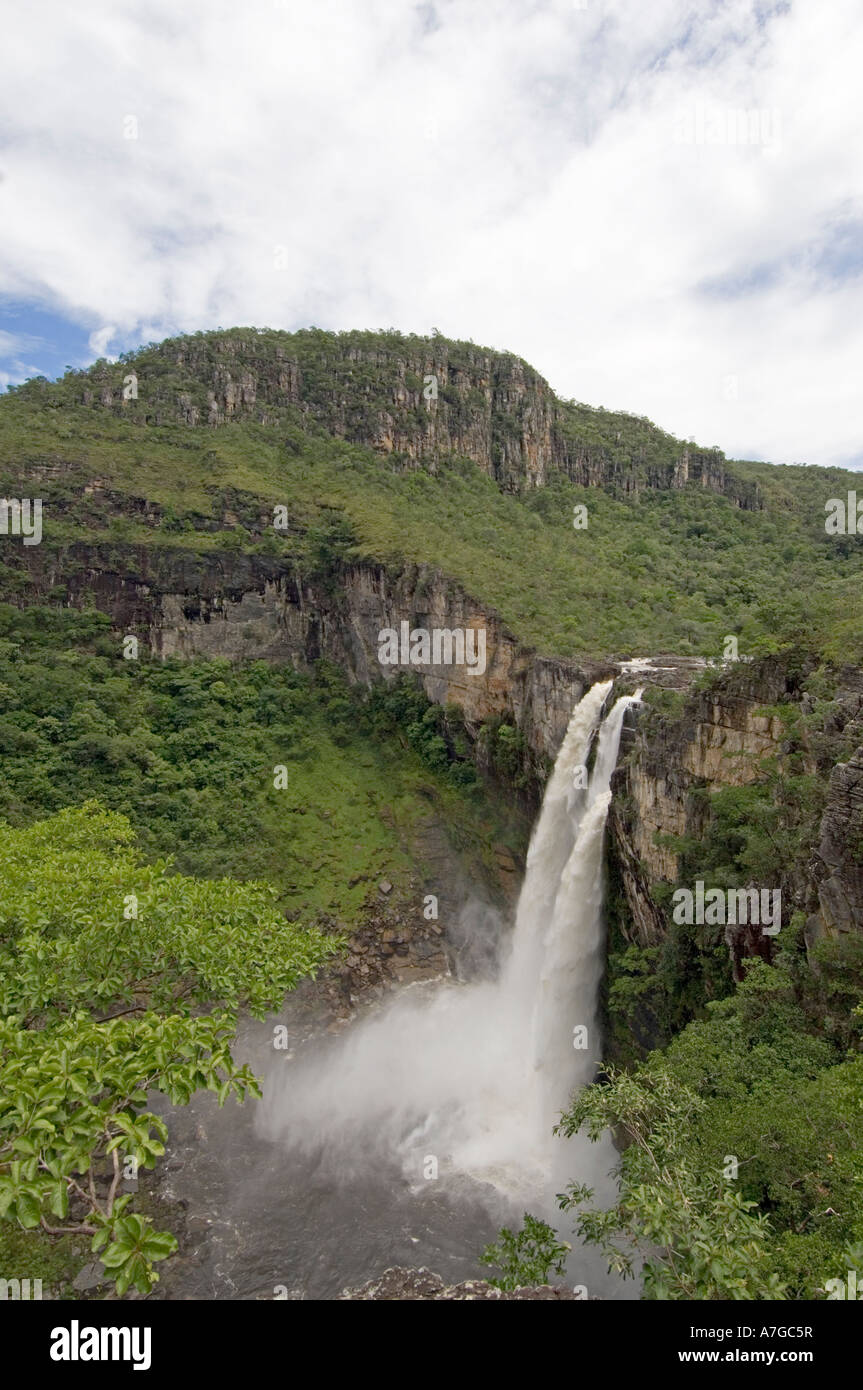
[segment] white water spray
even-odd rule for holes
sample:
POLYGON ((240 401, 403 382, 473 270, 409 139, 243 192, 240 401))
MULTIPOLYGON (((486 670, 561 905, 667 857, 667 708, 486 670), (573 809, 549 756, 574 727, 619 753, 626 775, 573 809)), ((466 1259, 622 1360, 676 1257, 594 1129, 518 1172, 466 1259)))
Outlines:
POLYGON ((555 1161, 567 1147, 565 1176, 596 1179, 598 1160, 608 1169, 609 1146, 575 1145, 591 1173, 573 1171, 574 1148, 554 1139, 551 1129, 575 1086, 591 1080, 598 1056, 596 1003, 603 962, 602 895, 602 841, 623 718, 636 697, 622 697, 600 727, 601 711, 612 686, 611 681, 594 686, 576 707, 550 779, 531 842, 510 950, 496 981, 465 984, 446 982, 408 988, 347 1030, 314 1057, 305 1057, 267 1079, 262 1117, 267 1133, 303 1147, 322 1146, 342 1164, 395 1153, 408 1177, 420 1181, 427 1156, 438 1159, 441 1175, 457 1173, 492 1183, 497 1190, 520 1200, 541 1197, 556 1180, 555 1161), (593 771, 586 790, 575 784, 575 770, 586 765, 598 727, 599 735, 593 771), (574 1030, 586 1029, 587 1047, 574 1047, 574 1030))

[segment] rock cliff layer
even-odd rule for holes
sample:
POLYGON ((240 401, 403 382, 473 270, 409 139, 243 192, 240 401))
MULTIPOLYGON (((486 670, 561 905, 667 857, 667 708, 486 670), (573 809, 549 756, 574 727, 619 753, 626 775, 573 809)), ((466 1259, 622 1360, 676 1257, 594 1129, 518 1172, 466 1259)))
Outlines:
MULTIPOLYGON (((657 885, 680 884, 681 862, 674 840, 700 841, 711 816, 710 794, 721 787, 741 787, 764 778, 771 767, 781 772, 790 760, 789 728, 776 711, 784 705, 805 714, 811 707, 810 697, 801 690, 801 677, 778 658, 730 668, 712 690, 692 692, 673 715, 645 708, 629 741, 628 754, 616 773, 609 829, 628 911, 623 934, 643 946, 657 945, 667 933, 667 910, 656 902, 657 885)), ((845 671, 818 743, 802 728, 802 771, 828 784, 817 840, 783 865, 779 882, 783 895, 783 928, 797 911, 806 917, 806 943, 863 929, 863 747, 858 746, 847 761, 834 762, 838 751, 863 741, 861 672, 845 671)), ((745 955, 769 953, 763 937, 749 939, 744 928, 728 929, 727 938, 736 967, 745 955)))
POLYGON ((519 642, 494 613, 435 570, 410 565, 395 574, 382 565, 358 564, 346 567, 335 584, 300 577, 268 557, 233 552, 200 556, 179 548, 126 547, 121 554, 105 546, 76 543, 61 555, 36 547, 26 557, 34 602, 46 598, 61 571, 72 603, 86 593, 109 615, 118 632, 138 633, 160 657, 223 657, 233 660, 262 659, 305 665, 323 657, 341 666, 353 680, 366 684, 395 676, 403 667, 379 662, 379 633, 405 622, 412 628, 481 630, 485 635, 485 668, 472 673, 466 664, 430 664, 415 668, 431 701, 459 706, 472 736, 487 719, 505 719, 518 725, 537 761, 555 756, 575 702, 592 682, 617 674, 617 664, 542 658, 519 642))
POLYGON ((761 505, 757 486, 728 469, 722 451, 683 444, 641 417, 594 409, 558 399, 544 379, 521 358, 464 343, 389 334, 301 332, 293 334, 241 329, 176 338, 143 350, 123 364, 102 363, 64 379, 65 399, 145 425, 181 424, 214 428, 242 420, 275 428, 297 425, 394 455, 404 464, 435 470, 438 458, 452 453, 470 459, 508 492, 544 485, 557 472, 580 484, 636 493, 645 488, 682 488, 692 483, 725 496, 739 506, 752 509, 761 505))

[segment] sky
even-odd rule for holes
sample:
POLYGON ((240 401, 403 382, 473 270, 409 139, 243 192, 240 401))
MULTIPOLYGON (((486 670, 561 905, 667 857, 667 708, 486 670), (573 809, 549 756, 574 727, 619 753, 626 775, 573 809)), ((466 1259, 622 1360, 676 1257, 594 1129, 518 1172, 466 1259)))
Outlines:
POLYGON ((144 0, 122 7, 100 0, 32 0, 7 15, 0 57, 0 386, 78 366, 178 332, 233 326, 431 331, 518 353, 538 369, 561 396, 647 416, 678 436, 721 447, 729 456, 862 467, 861 388, 863 362, 863 5, 857 0, 437 0, 182 0, 144 0))

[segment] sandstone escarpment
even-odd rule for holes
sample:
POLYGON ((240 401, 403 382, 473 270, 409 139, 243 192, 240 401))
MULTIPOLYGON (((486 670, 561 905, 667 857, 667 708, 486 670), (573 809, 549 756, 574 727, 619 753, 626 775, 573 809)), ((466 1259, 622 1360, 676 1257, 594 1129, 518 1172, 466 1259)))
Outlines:
MULTIPOLYGON (((481 766, 485 755, 481 731, 496 720, 516 726, 523 738, 527 794, 536 803, 575 704, 594 681, 617 677, 619 689, 644 682, 684 690, 700 668, 696 661, 658 657, 653 668, 627 674, 621 664, 544 658, 518 640, 495 613, 431 567, 409 565, 393 568, 370 562, 345 564, 335 580, 301 572, 292 561, 237 550, 197 552, 178 546, 140 546, 77 542, 60 551, 41 546, 27 552, 28 578, 36 600, 50 598, 52 587, 62 578, 68 603, 96 601, 120 633, 135 632, 156 656, 270 660, 304 667, 323 657, 337 664, 352 680, 367 685, 396 676, 404 667, 380 664, 379 635, 384 629, 473 629, 486 637, 483 670, 447 663, 414 668, 430 701, 459 708, 481 766)), ((709 818, 709 789, 743 786, 762 777, 764 760, 781 757, 786 730, 774 707, 800 698, 797 682, 779 659, 731 667, 714 690, 672 697, 665 711, 642 709, 629 755, 615 777, 609 836, 612 859, 621 881, 627 909, 624 933, 646 947, 664 939, 668 920, 652 894, 657 884, 678 884, 681 863, 668 838, 699 839, 709 818)), ((813 841, 810 864, 789 866, 787 908, 808 915, 807 940, 863 928, 859 811, 861 767, 854 750, 863 740, 842 756, 810 768, 831 781, 819 841, 813 841)), ((833 718, 847 739, 863 699, 851 682, 833 718)))
MULTIPOLYGON (((355 681, 366 685, 395 677, 405 667, 380 663, 379 634, 387 628, 472 629, 485 635, 484 669, 472 671, 467 664, 443 663, 414 667, 429 699, 441 705, 454 704, 462 711, 468 733, 475 737, 484 721, 499 719, 515 723, 524 735, 538 774, 558 750, 574 705, 593 681, 616 675, 617 664, 543 658, 517 640, 495 611, 478 602, 435 569, 407 565, 397 572, 373 563, 347 565, 335 586, 300 574, 275 559, 236 552, 198 554, 179 548, 126 547, 121 558, 106 546, 76 543, 60 557, 68 598, 75 604, 84 593, 107 613, 118 631, 137 633, 159 657, 223 657, 233 661, 261 659, 305 666, 322 657, 335 662, 355 681)), ((28 557, 30 581, 36 601, 48 594, 56 578, 54 556, 37 550, 28 557)))
POLYGON ((813 942, 822 937, 863 930, 863 747, 859 747, 849 761, 836 766, 831 775, 826 806, 822 820, 818 857, 825 873, 818 885, 818 910, 807 921, 807 940, 813 942))
POLYGON ((646 488, 677 489, 693 484, 723 495, 742 508, 757 509, 761 504, 757 485, 733 474, 719 450, 684 445, 646 420, 559 400, 541 375, 516 355, 434 337, 307 331, 291 334, 249 328, 167 340, 115 365, 102 362, 63 381, 69 402, 112 413, 141 426, 185 425, 194 428, 216 428, 243 421, 278 431, 297 427, 369 447, 398 459, 401 465, 436 470, 440 458, 455 455, 471 460, 505 490, 516 492, 545 485, 557 473, 583 486, 603 487, 633 495, 646 488))
MULTIPOLYGON (((621 925, 624 935, 644 946, 657 945, 668 931, 667 909, 660 908, 653 893, 658 884, 679 885, 681 866, 674 840, 700 841, 711 817, 710 794, 720 787, 741 787, 764 778, 770 767, 781 770, 789 764, 789 732, 776 708, 786 704, 811 713, 811 698, 800 690, 800 673, 791 674, 780 657, 730 668, 709 692, 693 692, 677 711, 662 713, 647 706, 640 713, 628 756, 617 772, 609 823, 613 857, 628 911, 621 925)), ((860 672, 849 671, 845 686, 837 691, 816 746, 802 723, 797 725, 799 771, 829 782, 819 829, 780 870, 782 891, 784 926, 796 910, 806 916, 806 944, 847 932, 863 932, 863 746, 836 763, 837 750, 863 740, 863 696, 860 672)), ((727 932, 734 959, 767 949, 764 941, 729 928, 727 932)))
POLYGON ((644 902, 644 884, 659 880, 676 881, 679 870, 678 854, 662 839, 698 835, 704 826, 704 802, 692 794, 697 787, 741 786, 763 775, 763 759, 779 753, 784 735, 781 719, 763 710, 789 695, 789 681, 779 663, 762 663, 755 669, 745 665, 729 674, 721 690, 691 695, 678 717, 666 717, 645 710, 640 717, 632 755, 616 775, 611 831, 622 863, 626 866, 627 894, 642 944, 653 944, 662 919, 652 903, 644 902))
MULTIPOLYGON (((742 786, 763 776, 763 760, 781 752, 784 731, 781 719, 763 709, 789 696, 789 679, 780 663, 771 661, 731 669, 718 689, 693 693, 672 717, 644 708, 628 756, 613 780, 614 795, 609 820, 611 850, 628 911, 620 925, 624 936, 643 946, 654 946, 663 940, 667 931, 666 911, 658 905, 653 891, 659 883, 676 884, 680 878, 680 858, 668 839, 701 839, 710 815, 709 806, 698 790, 723 786, 742 786)), ((730 932, 728 943, 739 970, 739 958, 757 951, 761 955, 768 948, 761 938, 750 940, 743 928, 730 932)))

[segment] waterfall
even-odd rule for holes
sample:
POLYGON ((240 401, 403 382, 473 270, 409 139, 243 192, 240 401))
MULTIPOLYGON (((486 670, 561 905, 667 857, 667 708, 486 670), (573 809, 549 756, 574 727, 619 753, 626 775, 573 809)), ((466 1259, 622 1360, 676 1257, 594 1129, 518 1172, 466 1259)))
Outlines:
POLYGON ((562 873, 571 855, 588 792, 575 784, 575 774, 585 768, 604 704, 612 687, 612 681, 594 685, 575 707, 546 790, 539 816, 532 834, 527 857, 526 872, 519 898, 510 956, 502 980, 502 992, 511 1006, 517 1007, 521 992, 529 1002, 533 997, 533 983, 540 969, 546 925, 553 914, 562 873))
POLYGON ((612 685, 610 681, 593 686, 575 708, 551 777, 531 842, 510 947, 496 980, 464 984, 448 981, 407 988, 350 1027, 314 1057, 304 1058, 266 1079, 263 1114, 268 1134, 302 1146, 320 1145, 341 1163, 387 1151, 412 1181, 419 1181, 423 1163, 430 1155, 440 1163, 440 1173, 478 1178, 519 1200, 548 1190, 563 1145, 550 1132, 574 1087, 590 1080, 598 1058, 597 999, 603 961, 602 884, 603 836, 624 714, 638 696, 620 698, 603 722, 600 717, 612 685), (583 775, 595 740, 596 752, 588 786, 583 775))
MULTIPOLYGON (((601 726, 594 765, 583 807, 572 818, 573 844, 558 880, 553 906, 543 932, 532 1017, 533 1064, 541 1074, 539 1103, 543 1106, 544 1119, 552 1121, 575 1086, 588 1082, 599 1059, 597 1002, 604 961, 602 849, 605 825, 611 798, 610 783, 616 764, 624 715, 640 696, 620 698, 601 726)), ((530 889, 527 877, 522 895, 530 889)))
POLYGON ((529 1050, 535 1077, 534 1107, 543 1125, 550 1129, 574 1086, 589 1081, 599 1056, 596 1005, 604 959, 602 907, 602 844, 610 797, 610 780, 615 769, 624 715, 638 697, 621 697, 601 726, 593 770, 586 788, 574 784, 574 774, 585 767, 603 706, 613 683, 594 685, 574 711, 548 787, 529 850, 526 875, 520 895, 511 953, 500 980, 501 1008, 511 1019, 526 1018, 525 1048, 529 1050))

